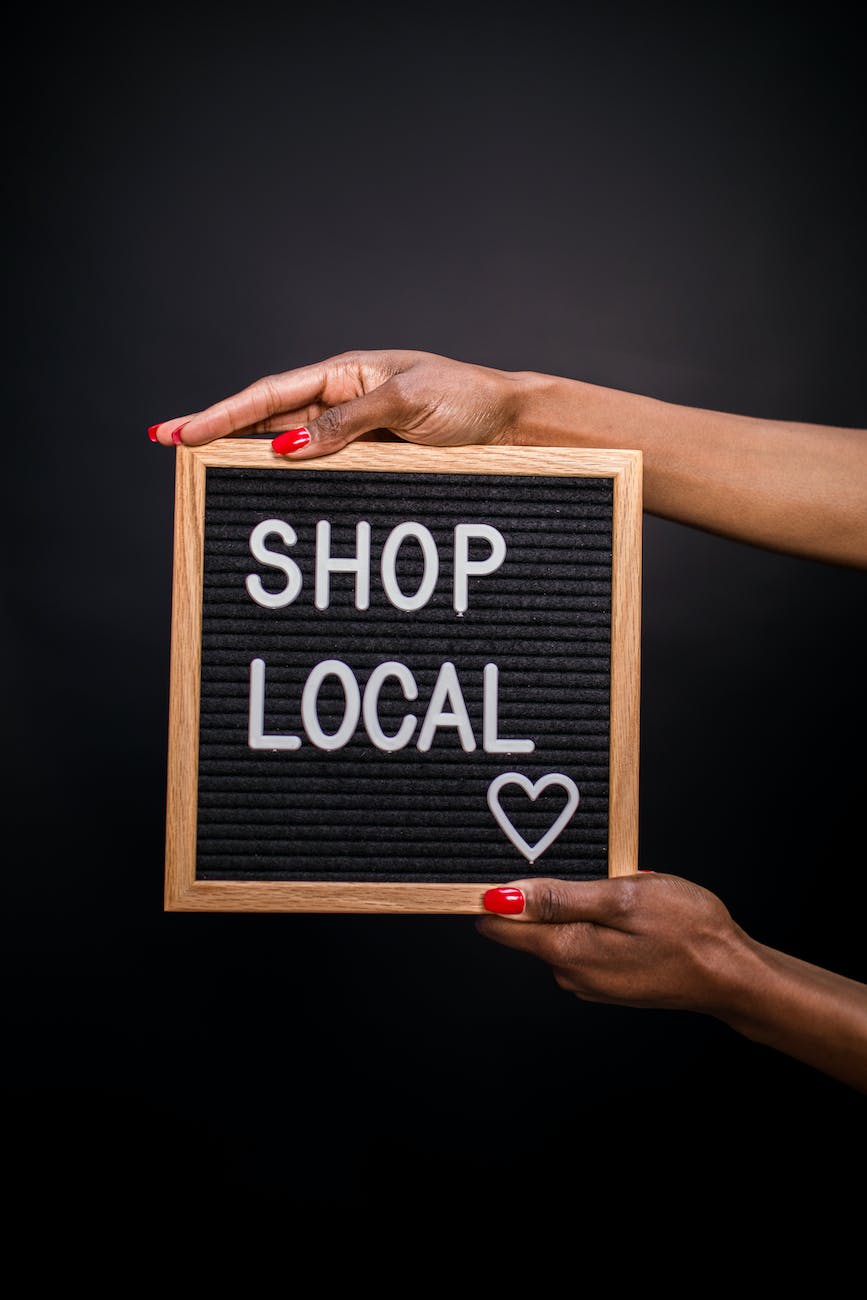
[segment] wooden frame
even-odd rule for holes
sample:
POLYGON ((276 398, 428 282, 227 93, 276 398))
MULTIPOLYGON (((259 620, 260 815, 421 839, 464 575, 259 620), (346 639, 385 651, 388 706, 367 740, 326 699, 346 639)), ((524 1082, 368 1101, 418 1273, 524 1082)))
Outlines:
MULTIPOLYGON (((166 843, 165 908, 171 911, 222 911, 482 913, 485 884, 334 883, 270 881, 204 881, 196 879, 196 850, 201 624, 206 473, 209 467, 265 468, 287 472, 354 470, 373 472, 605 476, 614 479, 610 715, 609 819, 609 875, 633 874, 637 868, 642 480, 640 451, 523 447, 418 448, 407 443, 360 441, 329 457, 299 462, 274 454, 269 441, 230 438, 198 448, 177 448, 166 843)), ((516 862, 515 879, 522 874, 516 862)))

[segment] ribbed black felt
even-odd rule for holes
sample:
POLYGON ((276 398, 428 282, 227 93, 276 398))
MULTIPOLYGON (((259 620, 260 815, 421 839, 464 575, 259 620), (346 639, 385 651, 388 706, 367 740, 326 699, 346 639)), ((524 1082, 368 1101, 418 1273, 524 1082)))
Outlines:
MULTIPOLYGON (((582 879, 607 874, 611 569, 613 480, 606 478, 404 474, 209 468, 206 488, 197 877, 211 880, 432 881, 484 882, 538 873, 582 879), (406 748, 389 754, 371 744, 362 720, 347 747, 329 752, 313 747, 303 731, 299 703, 308 672, 326 658, 350 665, 362 691, 373 667, 390 659, 408 665, 419 686, 419 698, 409 704, 392 678, 382 690, 379 713, 384 731, 395 734, 407 712, 419 718, 415 736, 406 748), (504 772, 519 772, 533 781, 548 773, 565 773, 579 786, 579 810, 532 868, 499 828, 485 801, 490 781, 504 772), (395 610, 383 591, 379 568, 383 543, 393 527, 409 519, 426 525, 439 545, 440 579, 429 603, 417 612, 395 610), (321 611, 314 607, 315 531, 318 519, 330 520, 332 556, 355 554, 355 523, 366 519, 372 527, 370 609, 354 609, 354 574, 331 573, 331 606, 321 611), (245 588, 246 575, 256 573, 268 591, 283 590, 285 575, 254 560, 248 545, 253 526, 268 517, 287 521, 299 537, 292 548, 272 537, 268 546, 291 555, 303 574, 303 588, 293 604, 274 610, 256 605, 245 588), (457 523, 490 523, 506 538, 507 558, 495 574, 469 578, 469 608, 459 617, 452 606, 453 534, 457 523), (440 729, 426 754, 415 743, 442 662, 455 663, 477 741, 476 751, 465 754, 455 728, 440 729), (266 663, 265 732, 301 736, 297 751, 255 751, 248 747, 250 663, 257 657, 266 663), (482 670, 489 661, 499 666, 499 736, 535 740, 531 754, 486 754, 482 746, 482 670)), ((549 788, 533 803, 516 785, 503 789, 501 804, 525 840, 536 843, 565 807, 565 793, 549 788)), ((340 683, 329 677, 319 695, 319 715, 324 731, 335 733, 343 719, 344 697, 340 683)), ((410 540, 399 551, 397 578, 406 594, 417 590, 422 570, 420 548, 410 540)), ((472 543, 471 560, 488 555, 485 543, 472 543)))

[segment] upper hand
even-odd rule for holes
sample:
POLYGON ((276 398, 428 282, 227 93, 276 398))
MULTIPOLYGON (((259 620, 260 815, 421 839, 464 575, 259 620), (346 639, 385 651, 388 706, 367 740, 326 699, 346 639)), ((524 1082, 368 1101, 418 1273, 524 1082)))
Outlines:
POLYGON ((299 459, 335 452, 362 434, 377 429, 385 429, 413 442, 442 446, 505 442, 516 422, 520 385, 516 375, 427 353, 408 351, 348 352, 316 364, 262 378, 240 392, 200 412, 161 422, 155 429, 155 440, 170 446, 173 432, 181 426, 180 442, 194 447, 230 434, 241 435, 305 428, 311 441, 293 454, 299 459))
POLYGON ((525 899, 522 913, 508 917, 485 916, 476 926, 485 937, 532 954, 550 964, 557 984, 586 1000, 647 1007, 691 1009, 725 1017, 730 1008, 742 954, 750 941, 715 895, 692 882, 679 877, 648 872, 630 876, 579 882, 540 878, 515 881, 509 889, 520 889, 525 899))

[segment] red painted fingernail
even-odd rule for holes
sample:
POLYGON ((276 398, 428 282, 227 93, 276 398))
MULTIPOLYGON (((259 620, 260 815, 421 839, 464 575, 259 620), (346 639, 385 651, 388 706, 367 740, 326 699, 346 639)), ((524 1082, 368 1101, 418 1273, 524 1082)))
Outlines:
POLYGON ((271 444, 274 451, 280 454, 287 454, 300 450, 311 442, 309 431, 303 427, 287 431, 277 436, 271 444))
POLYGON ((522 913, 525 905, 524 895, 521 890, 514 887, 495 887, 486 891, 483 900, 484 906, 487 911, 505 915, 522 913))
POLYGON ((651 869, 638 869, 639 874, 655 874, 655 872, 651 869))
POLYGON ((159 423, 149 427, 148 432, 149 439, 153 442, 157 442, 157 430, 159 427, 159 423))
POLYGON ((171 435, 171 441, 176 446, 181 444, 181 433, 187 422, 185 422, 173 429, 171 435))

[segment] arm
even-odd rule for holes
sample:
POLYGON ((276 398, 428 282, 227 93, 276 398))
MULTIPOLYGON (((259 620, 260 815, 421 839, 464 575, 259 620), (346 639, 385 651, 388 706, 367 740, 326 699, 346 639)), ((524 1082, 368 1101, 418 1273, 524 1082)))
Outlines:
POLYGON ((632 448, 643 451, 645 502, 652 513, 753 544, 829 561, 867 566, 867 431, 755 418, 682 406, 565 379, 527 376, 520 440, 529 443, 632 448))
POLYGON ((551 964, 558 985, 586 1000, 645 1007, 686 1009, 713 1015, 747 1037, 781 1051, 861 1091, 867 1092, 867 986, 761 945, 742 932, 716 895, 683 878, 647 872, 633 876, 578 883, 538 878, 520 881, 509 887, 488 890, 485 907, 500 914, 477 922, 482 934, 508 946, 525 950, 551 964))
POLYGON ((364 433, 383 428, 411 441, 439 445, 482 443, 633 448, 644 452, 645 507, 653 513, 749 543, 828 561, 867 567, 867 431, 761 419, 682 406, 577 381, 526 372, 505 372, 414 351, 351 352, 313 365, 264 378, 202 412, 152 426, 152 439, 169 446, 173 438, 195 446, 225 435, 295 430, 291 436, 275 439, 275 450, 301 459, 332 453, 364 433))

